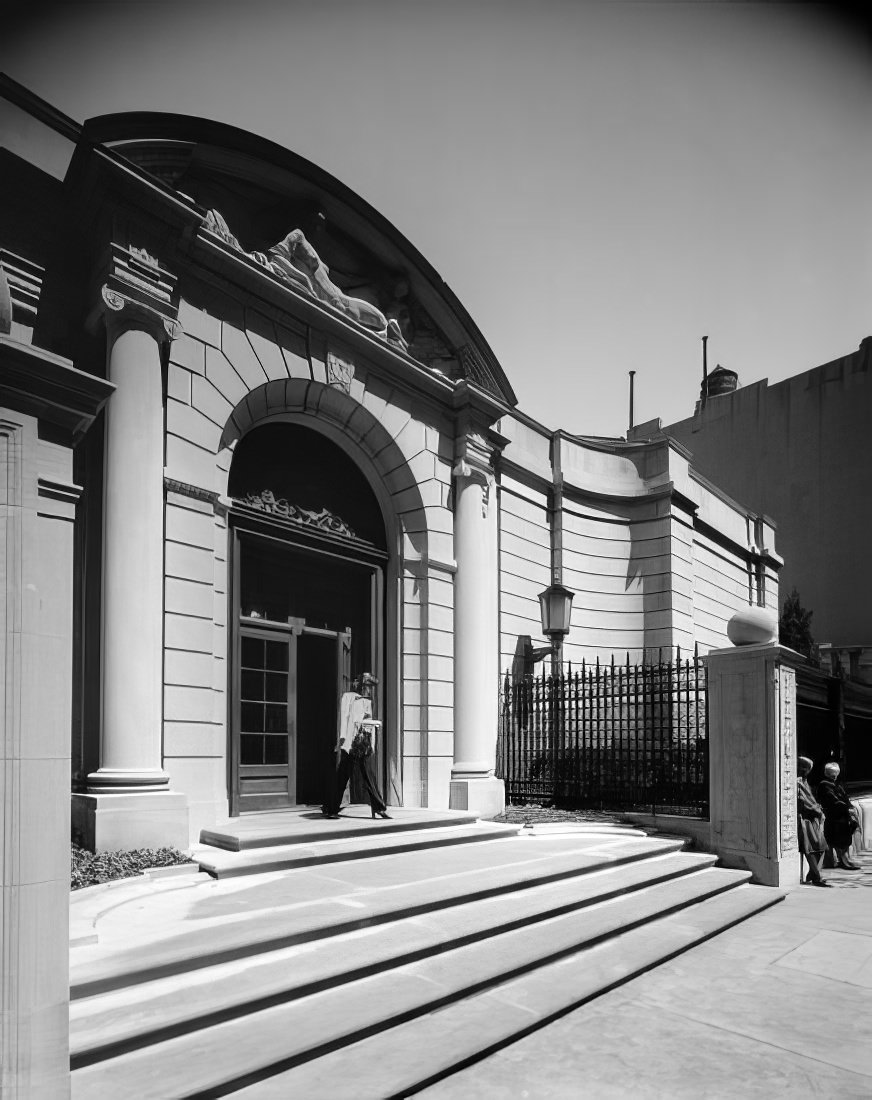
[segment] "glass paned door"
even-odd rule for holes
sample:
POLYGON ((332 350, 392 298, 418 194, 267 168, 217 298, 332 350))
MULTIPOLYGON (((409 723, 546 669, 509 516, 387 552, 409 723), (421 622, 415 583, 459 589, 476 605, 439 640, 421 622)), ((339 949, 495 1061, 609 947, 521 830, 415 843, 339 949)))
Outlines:
POLYGON ((293 803, 295 796, 296 725, 295 704, 295 638, 293 634, 279 634, 244 626, 240 628, 239 687, 237 708, 239 788, 240 809, 249 810, 267 809, 293 803))

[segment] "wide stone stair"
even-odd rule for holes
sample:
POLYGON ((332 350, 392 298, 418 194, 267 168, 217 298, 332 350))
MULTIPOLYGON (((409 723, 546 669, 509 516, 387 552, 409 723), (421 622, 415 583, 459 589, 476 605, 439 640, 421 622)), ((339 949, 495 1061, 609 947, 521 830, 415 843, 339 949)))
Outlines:
POLYGON ((780 900, 779 891, 750 885, 745 872, 716 868, 714 857, 685 850, 680 839, 651 836, 610 821, 528 828, 477 822, 471 816, 398 811, 391 823, 352 818, 328 833, 325 822, 296 819, 288 827, 264 814, 203 836, 212 843, 196 852, 205 873, 134 883, 80 902, 78 923, 93 926, 71 953, 71 1062, 74 1098, 277 1097, 377 1100, 408 1095, 780 900))

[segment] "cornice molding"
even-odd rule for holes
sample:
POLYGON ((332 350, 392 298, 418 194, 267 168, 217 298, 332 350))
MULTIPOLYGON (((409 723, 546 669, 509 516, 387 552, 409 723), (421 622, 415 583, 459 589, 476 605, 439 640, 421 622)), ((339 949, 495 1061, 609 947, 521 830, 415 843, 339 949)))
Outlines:
POLYGON ((8 336, 0 335, 0 402, 68 430, 75 439, 84 434, 116 387, 109 381, 76 369, 69 360, 29 344, 23 344, 8 336))

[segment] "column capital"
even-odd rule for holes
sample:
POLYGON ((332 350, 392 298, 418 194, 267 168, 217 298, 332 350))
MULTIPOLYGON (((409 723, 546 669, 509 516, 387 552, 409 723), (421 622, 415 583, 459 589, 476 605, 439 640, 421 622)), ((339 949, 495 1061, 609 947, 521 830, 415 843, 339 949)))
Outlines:
POLYGON ((492 461, 492 450, 483 434, 468 430, 457 438, 455 450, 455 463, 452 470, 453 477, 480 484, 482 488, 482 516, 487 517, 490 494, 495 482, 495 477, 492 461))
POLYGON ((149 332, 160 342, 177 339, 182 335, 182 328, 177 316, 177 308, 173 300, 176 278, 143 248, 121 245, 112 241, 95 314, 101 314, 108 328, 140 327, 149 332))
POLYGON ((466 425, 464 430, 456 437, 455 448, 455 463, 454 472, 455 476, 483 476, 492 480, 494 475, 493 461, 494 457, 494 448, 483 431, 479 431, 470 425, 466 425))

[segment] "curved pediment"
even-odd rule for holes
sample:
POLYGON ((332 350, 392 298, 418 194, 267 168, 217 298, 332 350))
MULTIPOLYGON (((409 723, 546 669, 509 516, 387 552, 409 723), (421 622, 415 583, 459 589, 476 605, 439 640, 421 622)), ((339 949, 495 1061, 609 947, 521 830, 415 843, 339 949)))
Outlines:
POLYGON ((324 273, 321 285, 330 284, 339 294, 313 287, 315 297, 346 312, 395 346, 402 346, 411 357, 453 380, 468 379, 513 407, 517 402, 510 383, 477 326, 439 274, 398 230, 354 192, 312 163, 264 139, 229 126, 190 117, 159 114, 124 114, 96 118, 85 124, 85 136, 91 142, 103 144, 203 208, 218 213, 242 253, 275 262, 275 249, 293 233, 298 233, 324 273))

